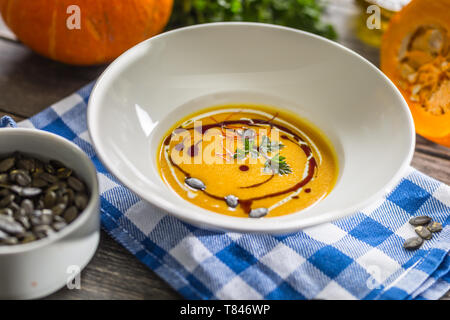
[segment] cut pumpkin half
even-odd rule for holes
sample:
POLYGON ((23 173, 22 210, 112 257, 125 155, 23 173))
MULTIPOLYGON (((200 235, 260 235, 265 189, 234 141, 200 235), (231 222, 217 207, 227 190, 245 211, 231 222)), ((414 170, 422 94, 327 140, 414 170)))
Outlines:
POLYGON ((381 69, 394 83, 400 90, 408 103, 414 120, 417 133, 437 143, 450 147, 450 0, 413 0, 393 17, 387 30, 383 37, 381 51, 381 69))

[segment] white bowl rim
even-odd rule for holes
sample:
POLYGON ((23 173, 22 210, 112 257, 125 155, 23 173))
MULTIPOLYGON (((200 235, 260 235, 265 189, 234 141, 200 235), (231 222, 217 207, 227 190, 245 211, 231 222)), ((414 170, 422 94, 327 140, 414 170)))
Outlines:
POLYGON ((387 191, 392 189, 407 171, 412 160, 415 148, 415 129, 414 122, 407 103, 400 92, 390 79, 378 68, 365 58, 354 51, 336 42, 308 32, 288 27, 264 23, 250 22, 215 22, 195 25, 177 29, 162 33, 144 41, 127 50, 108 66, 98 79, 93 88, 88 104, 87 119, 89 135, 98 157, 108 171, 114 175, 121 183, 143 199, 185 222, 211 230, 254 233, 288 234, 315 225, 336 220, 357 212, 381 198, 387 191), (298 33, 304 36, 311 37, 342 50, 355 57, 366 64, 372 70, 382 77, 397 96, 407 117, 410 134, 410 144, 408 152, 396 173, 381 189, 370 197, 346 209, 330 211, 318 217, 311 217, 298 221, 283 221, 283 216, 266 219, 255 219, 254 224, 242 226, 242 218, 223 215, 219 218, 215 216, 204 216, 200 219, 191 217, 188 209, 186 210, 152 194, 144 192, 132 184, 124 183, 128 180, 119 172, 115 170, 114 166, 104 155, 99 136, 95 130, 98 117, 96 106, 97 95, 100 95, 99 89, 112 69, 118 68, 121 63, 128 58, 132 58, 133 51, 167 35, 184 32, 188 30, 212 27, 229 26, 228 25, 266 28, 283 30, 298 33))
POLYGON ((80 159, 88 165, 88 174, 91 180, 92 188, 90 198, 87 206, 74 221, 61 230, 45 238, 25 244, 20 244, 8 246, 0 246, 0 256, 3 255, 18 254, 38 249, 42 247, 48 246, 72 233, 79 228, 88 220, 90 215, 89 212, 93 213, 99 200, 99 188, 97 174, 96 170, 92 162, 84 152, 78 146, 66 139, 53 133, 41 130, 28 128, 0 128, 0 134, 22 134, 25 136, 33 135, 34 136, 38 136, 43 139, 53 140, 56 144, 62 144, 69 148, 71 148, 80 159))

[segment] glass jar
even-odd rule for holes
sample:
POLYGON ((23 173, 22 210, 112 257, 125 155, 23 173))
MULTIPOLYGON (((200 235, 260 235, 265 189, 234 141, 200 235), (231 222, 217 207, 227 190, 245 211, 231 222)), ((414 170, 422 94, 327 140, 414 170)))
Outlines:
POLYGON ((387 28, 390 20, 394 14, 402 9, 405 5, 412 0, 356 0, 357 3, 361 10, 357 23, 357 30, 356 30, 358 38, 365 43, 378 48, 381 44, 381 39, 384 32, 387 28), (377 5, 380 9, 380 28, 376 28, 370 29, 368 26, 368 19, 376 12, 372 11, 368 12, 368 8, 373 5, 377 5))

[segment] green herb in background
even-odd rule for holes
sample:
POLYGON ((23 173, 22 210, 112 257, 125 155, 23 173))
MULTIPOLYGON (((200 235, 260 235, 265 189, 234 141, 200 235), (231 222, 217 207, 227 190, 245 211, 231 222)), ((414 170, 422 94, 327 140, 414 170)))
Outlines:
POLYGON ((333 27, 321 21, 321 16, 324 9, 324 5, 322 0, 175 0, 173 12, 169 24, 169 29, 190 25, 210 22, 231 21, 244 21, 269 23, 291 27, 307 31, 332 39, 336 39, 337 35, 333 27))

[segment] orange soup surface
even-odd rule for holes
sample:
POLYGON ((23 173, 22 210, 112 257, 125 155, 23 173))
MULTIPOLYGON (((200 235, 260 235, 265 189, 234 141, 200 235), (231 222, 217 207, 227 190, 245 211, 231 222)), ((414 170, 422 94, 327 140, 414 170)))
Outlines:
POLYGON ((237 105, 228 105, 203 110, 178 121, 161 142, 158 154, 159 171, 164 182, 182 198, 198 206, 214 212, 237 217, 256 218, 281 216, 297 212, 313 205, 328 195, 334 187, 338 174, 338 164, 334 149, 326 137, 311 124, 290 113, 266 106, 237 105))

